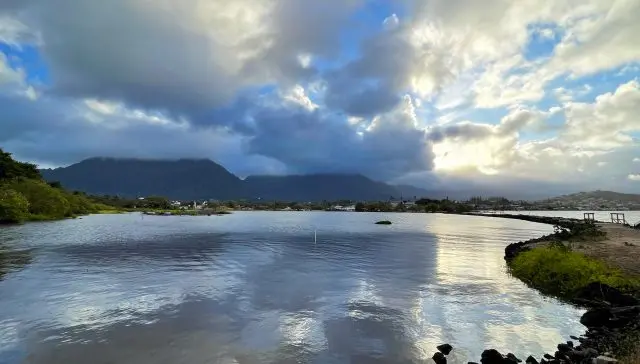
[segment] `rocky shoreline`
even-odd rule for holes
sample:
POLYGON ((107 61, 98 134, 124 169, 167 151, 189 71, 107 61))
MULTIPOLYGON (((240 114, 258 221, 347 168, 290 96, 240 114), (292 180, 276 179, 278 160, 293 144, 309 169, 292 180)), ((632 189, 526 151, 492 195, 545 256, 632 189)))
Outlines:
MULTIPOLYGON (((546 354, 538 360, 531 355, 523 361, 528 364, 584 364, 596 364, 617 363, 614 355, 639 344, 640 338, 640 294, 625 294, 614 288, 598 282, 593 282, 582 289, 568 301, 588 310, 579 320, 588 330, 580 337, 571 337, 571 341, 559 344, 554 354, 546 354)), ((576 219, 523 215, 502 214, 489 216, 524 220, 554 225, 556 232, 542 237, 508 245, 505 249, 505 259, 508 263, 519 254, 530 249, 538 244, 570 238, 575 231, 586 231, 583 229, 593 229, 595 225, 576 219)), ((503 354, 494 349, 488 349, 481 354, 480 364, 515 364, 524 362, 511 353, 503 354)), ((447 364, 446 356, 452 349, 449 344, 437 346, 438 351, 432 356, 436 364, 447 364)), ((588 233, 606 235, 596 228, 588 233)), ((488 216, 479 214, 471 214, 479 216, 488 216)))

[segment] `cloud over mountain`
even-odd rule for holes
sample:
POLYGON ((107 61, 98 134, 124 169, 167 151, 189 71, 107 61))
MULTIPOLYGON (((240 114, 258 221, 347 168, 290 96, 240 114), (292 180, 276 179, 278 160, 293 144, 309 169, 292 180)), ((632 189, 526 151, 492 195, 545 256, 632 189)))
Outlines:
POLYGON ((638 164, 632 161, 640 154, 640 84, 640 48, 635 40, 640 0, 483 1, 445 0, 382 2, 375 0, 237 0, 156 0, 73 1, 69 0, 11 0, 0 3, 0 145, 18 156, 48 166, 64 165, 95 155, 122 157, 204 157, 216 159, 240 175, 261 173, 354 172, 385 180, 408 180, 420 184, 466 180, 479 180, 518 186, 525 182, 637 190, 638 164))

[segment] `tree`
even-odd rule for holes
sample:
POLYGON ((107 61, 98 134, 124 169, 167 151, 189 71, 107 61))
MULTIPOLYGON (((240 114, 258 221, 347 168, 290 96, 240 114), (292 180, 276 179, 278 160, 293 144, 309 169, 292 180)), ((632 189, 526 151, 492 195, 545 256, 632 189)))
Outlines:
POLYGON ((52 188, 61 189, 63 188, 61 183, 58 181, 53 181, 48 183, 52 188))
POLYGON ((359 212, 363 212, 366 211, 366 207, 364 203, 360 202, 359 202, 355 204, 355 211, 359 212))
POLYGON ((12 189, 4 188, 0 187, 0 222, 13 223, 19 223, 24 221, 28 217, 29 211, 29 202, 22 194, 12 189))
POLYGON ((70 205, 62 190, 56 189, 39 180, 19 178, 11 181, 8 186, 26 197, 29 203, 29 213, 43 216, 47 218, 62 218, 71 214, 70 205))
POLYGON ((25 163, 16 161, 11 157, 11 153, 4 152, 1 148, 0 151, 0 180, 4 180, 22 177, 30 179, 42 179, 36 165, 29 163, 25 163))
POLYGON ((149 196, 144 199, 139 201, 139 207, 157 209, 167 209, 171 208, 171 205, 168 199, 164 197, 158 196, 149 196))

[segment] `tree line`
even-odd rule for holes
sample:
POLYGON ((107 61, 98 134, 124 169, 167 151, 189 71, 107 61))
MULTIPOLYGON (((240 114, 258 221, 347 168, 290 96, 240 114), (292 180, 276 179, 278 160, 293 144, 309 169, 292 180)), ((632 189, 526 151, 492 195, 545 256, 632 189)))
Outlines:
POLYGON ((26 221, 53 220, 93 213, 114 208, 96 202, 84 193, 76 191, 67 191, 57 182, 47 183, 40 174, 35 164, 20 162, 13 159, 11 154, 0 149, 0 223, 18 223, 26 221))

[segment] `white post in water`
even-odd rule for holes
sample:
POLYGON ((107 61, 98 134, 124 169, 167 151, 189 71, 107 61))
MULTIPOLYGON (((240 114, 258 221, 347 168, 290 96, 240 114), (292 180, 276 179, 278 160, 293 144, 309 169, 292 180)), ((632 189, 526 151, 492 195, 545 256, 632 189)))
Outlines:
POLYGON ((317 244, 317 230, 318 229, 314 230, 314 244, 317 244))

